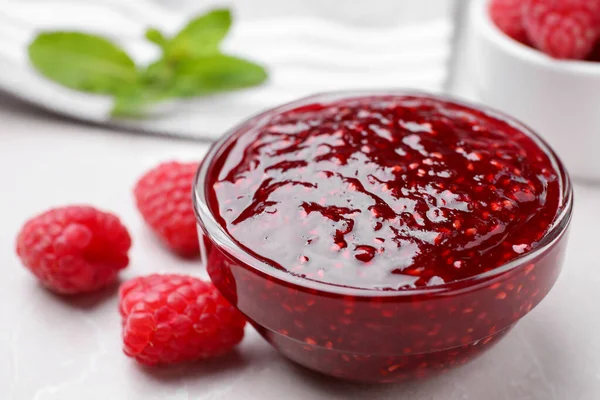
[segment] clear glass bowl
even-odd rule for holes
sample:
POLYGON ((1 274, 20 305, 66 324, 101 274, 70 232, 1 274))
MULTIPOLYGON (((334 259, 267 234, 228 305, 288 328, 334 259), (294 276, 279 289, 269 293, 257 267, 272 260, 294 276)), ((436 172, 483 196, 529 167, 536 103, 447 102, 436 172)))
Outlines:
MULTIPOLYGON (((389 92, 343 92, 316 95, 267 111, 237 126, 212 146, 197 174, 194 192, 194 205, 197 216, 203 254, 210 277, 225 297, 245 314, 260 334, 286 357, 306 367, 325 374, 357 382, 393 382, 427 377, 463 364, 484 352, 500 339, 547 295, 558 277, 563 261, 573 204, 572 185, 563 165, 546 143, 526 127, 511 118, 485 108, 485 112, 509 121, 531 137, 547 154, 555 168, 561 183, 561 206, 547 233, 535 249, 498 268, 470 278, 430 287, 392 291, 346 288, 299 278, 268 265, 242 249, 219 224, 207 204, 206 191, 207 177, 218 154, 239 135, 273 115, 297 107, 317 102, 327 102, 360 95, 395 94, 419 94, 421 93, 389 92)), ((481 107, 450 100, 476 109, 481 107)))

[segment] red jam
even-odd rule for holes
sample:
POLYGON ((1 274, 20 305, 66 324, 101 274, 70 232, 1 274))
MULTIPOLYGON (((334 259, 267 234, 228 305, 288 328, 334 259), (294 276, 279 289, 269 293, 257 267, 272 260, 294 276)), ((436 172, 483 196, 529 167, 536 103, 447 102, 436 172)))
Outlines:
POLYGON ((206 239, 203 244, 209 254, 208 270, 216 286, 251 319, 261 334, 288 357, 315 370, 346 379, 373 382, 395 381, 426 376, 466 362, 500 338, 544 297, 558 276, 565 241, 546 244, 549 230, 564 207, 567 189, 556 160, 517 124, 487 112, 432 97, 384 95, 311 103, 255 119, 224 142, 211 160, 203 182, 208 208, 231 242, 263 267, 247 264, 228 249, 206 239), (504 272, 493 271, 512 261, 518 265, 504 272))
POLYGON ((275 267, 305 278, 342 286, 394 290, 443 284, 476 275, 502 265, 535 247, 556 215, 559 203, 560 189, 556 174, 547 156, 533 140, 507 122, 462 106, 433 99, 409 97, 351 98, 326 105, 312 104, 276 116, 262 126, 244 135, 216 162, 222 166, 211 182, 214 192, 211 206, 231 236, 249 251, 275 267))

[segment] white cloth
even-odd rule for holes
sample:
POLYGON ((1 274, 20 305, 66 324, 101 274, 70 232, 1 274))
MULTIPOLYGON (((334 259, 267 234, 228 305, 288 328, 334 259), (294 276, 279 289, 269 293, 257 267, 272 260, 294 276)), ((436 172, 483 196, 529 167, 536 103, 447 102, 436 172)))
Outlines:
POLYGON ((0 0, 0 88, 32 103, 58 113, 83 120, 116 126, 124 126, 155 133, 214 138, 243 119, 266 108, 317 92, 346 89, 405 88, 440 91, 447 80, 453 30, 453 1, 445 0, 408 1, 378 0, 350 2, 335 0, 301 0, 289 1, 261 0, 203 1, 200 8, 192 0, 93 0, 0 0), (228 4, 233 8, 236 18, 232 31, 224 44, 226 51, 261 62, 269 68, 270 78, 265 85, 248 90, 185 101, 175 101, 153 110, 148 118, 135 120, 113 119, 109 117, 111 98, 104 96, 92 95, 67 89, 47 80, 36 73, 28 63, 26 48, 38 30, 79 30, 106 35, 126 48, 141 65, 150 61, 158 54, 154 46, 143 39, 143 31, 148 25, 157 26, 168 32, 174 32, 192 16, 214 6, 228 4))

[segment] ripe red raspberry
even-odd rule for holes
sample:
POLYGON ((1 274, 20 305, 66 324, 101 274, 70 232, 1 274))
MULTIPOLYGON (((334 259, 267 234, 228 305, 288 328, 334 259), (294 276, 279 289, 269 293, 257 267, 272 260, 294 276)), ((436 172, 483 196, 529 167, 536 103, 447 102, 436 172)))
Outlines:
POLYGON ((524 44, 529 44, 529 40, 527 36, 523 22, 522 14, 523 0, 492 0, 489 7, 490 16, 492 20, 498 28, 510 37, 524 44))
POLYGON ((165 364, 203 359, 220 355, 230 350, 243 339, 245 320, 240 312, 227 302, 212 284, 193 277, 173 274, 155 275, 135 278, 123 284, 120 289, 120 312, 122 316, 124 350, 125 354, 146 365, 165 364))
POLYGON ((129 261, 127 253, 131 245, 131 239, 127 230, 116 216, 88 206, 68 206, 50 210, 29 220, 20 231, 16 243, 16 251, 25 266, 48 288, 61 294, 73 294, 93 291, 102 288, 115 281, 118 271, 126 267, 129 261))
POLYGON ((535 46, 552 57, 562 59, 584 59, 590 54, 596 42, 600 36, 600 0, 526 0, 523 10, 523 19, 526 31, 535 46))
POLYGON ((168 162, 159 165, 142 176, 135 186, 134 193, 138 209, 146 221, 166 246, 176 253, 184 257, 193 257, 199 255, 199 246, 196 222, 192 202, 192 187, 195 174, 199 164, 195 162, 184 163, 174 162, 168 162))

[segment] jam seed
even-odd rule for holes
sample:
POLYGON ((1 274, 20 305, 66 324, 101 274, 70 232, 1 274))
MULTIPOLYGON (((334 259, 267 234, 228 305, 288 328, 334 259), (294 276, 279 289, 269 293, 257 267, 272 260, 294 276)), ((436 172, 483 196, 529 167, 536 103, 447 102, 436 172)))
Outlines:
POLYGON ((535 264, 528 264, 525 268, 524 267, 525 275, 527 275, 531 272, 532 272, 535 267, 535 264))
POLYGON ((507 296, 508 295, 504 292, 499 292, 496 297, 496 299, 502 300, 506 298, 507 296))
POLYGON ((399 368, 401 368, 401 365, 399 364, 397 364, 395 365, 390 366, 386 369, 390 372, 393 372, 399 368))

